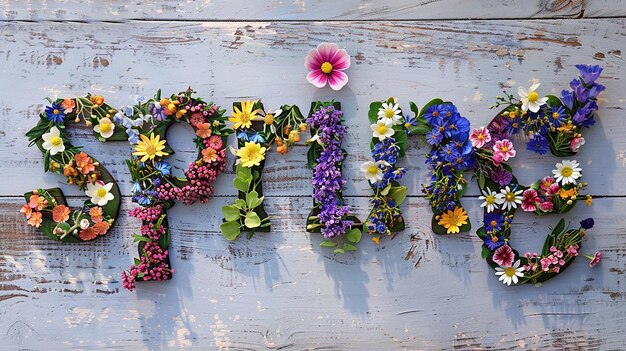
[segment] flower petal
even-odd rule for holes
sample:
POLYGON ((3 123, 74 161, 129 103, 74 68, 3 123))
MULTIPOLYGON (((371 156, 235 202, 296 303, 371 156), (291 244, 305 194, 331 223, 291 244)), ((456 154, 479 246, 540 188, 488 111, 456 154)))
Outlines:
POLYGON ((324 74, 321 70, 322 69, 317 69, 312 71, 307 74, 307 80, 312 84, 319 88, 323 87, 327 84, 328 80, 328 76, 324 74))
POLYGON ((329 85, 332 89, 337 91, 347 84, 348 80, 348 75, 341 71, 333 71, 329 77, 328 78, 329 85))
POLYGON ((331 60, 330 62, 333 66, 333 69, 340 70, 344 70, 350 67, 350 57, 346 51, 347 50, 341 49, 336 52, 334 56, 331 60))
POLYGON ((327 62, 325 61, 331 62, 331 60, 334 56, 337 51, 339 50, 337 44, 333 43, 320 43, 317 48, 318 51, 323 61, 321 62, 327 62))
POLYGON ((323 62, 322 58, 318 51, 315 49, 311 49, 305 59, 305 63, 304 64, 307 69, 311 70, 315 70, 320 68, 323 62))

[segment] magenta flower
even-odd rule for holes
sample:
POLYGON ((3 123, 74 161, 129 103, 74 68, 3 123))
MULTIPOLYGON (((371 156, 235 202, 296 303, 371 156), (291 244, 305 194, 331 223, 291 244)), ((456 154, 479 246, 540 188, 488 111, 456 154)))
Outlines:
POLYGON ((515 256, 511 248, 507 245, 503 245, 496 250, 493 255, 492 260, 496 263, 501 266, 511 266, 513 262, 515 256))
POLYGON ((592 268, 598 264, 599 263, 600 263, 602 255, 601 252, 596 252, 593 257, 587 256, 591 261, 590 262, 590 267, 592 267, 592 268))
POLYGON ((532 212, 536 211, 537 207, 536 208, 536 203, 541 201, 536 190, 531 188, 527 189, 523 192, 523 193, 521 206, 523 210, 528 212, 532 212))
POLYGON ((510 158, 514 157, 516 155, 516 151, 515 151, 512 143, 507 138, 502 140, 498 140, 493 147, 494 155, 494 162, 497 155, 501 156, 501 158, 505 163, 510 158))
POLYGON ((482 148, 483 146, 491 141, 491 135, 488 129, 484 127, 480 127, 480 128, 473 129, 470 135, 470 140, 474 148, 482 148))
POLYGON ((343 71, 350 67, 350 57, 345 49, 339 49, 336 43, 320 43, 316 49, 311 49, 305 59, 305 67, 311 71, 307 75, 307 80, 312 84, 319 88, 323 87, 328 83, 333 90, 340 90, 348 81, 348 77, 343 71))

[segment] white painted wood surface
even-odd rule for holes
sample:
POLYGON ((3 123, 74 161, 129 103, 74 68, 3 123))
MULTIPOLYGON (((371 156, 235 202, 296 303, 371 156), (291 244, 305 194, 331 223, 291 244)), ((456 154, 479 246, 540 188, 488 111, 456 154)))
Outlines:
MULTIPOLYGON (((467 17, 491 17, 482 21, 342 21, 352 19, 443 19, 453 1, 429 2, 402 12, 408 2, 394 1, 382 16, 368 10, 381 4, 368 2, 362 11, 348 1, 335 11, 320 8, 322 1, 280 5, 249 1, 244 16, 220 2, 184 4, 192 19, 343 19, 330 22, 181 22, 179 9, 148 4, 120 10, 119 4, 86 6, 55 1, 22 4, 0 1, 6 20, 0 22, 0 179, 0 261, 0 343, 3 349, 230 349, 332 350, 443 349, 622 349, 626 343, 624 282, 626 232, 624 176, 626 86, 622 56, 626 19, 504 20, 508 17, 581 17, 576 3, 539 1, 531 6, 509 5, 515 14, 494 10, 479 16, 481 6, 467 6, 467 17), (503 287, 480 257, 480 241, 473 233, 441 237, 430 234, 430 211, 419 190, 428 170, 423 166, 424 144, 414 139, 406 164, 410 170, 403 182, 411 187, 408 204, 403 209, 409 228, 379 247, 364 239, 357 253, 337 256, 317 246, 321 238, 308 236, 302 228, 310 205, 310 172, 305 166, 305 148, 296 148, 285 157, 271 153, 265 172, 266 208, 274 217, 271 233, 230 243, 219 235, 220 207, 233 198, 232 173, 222 175, 217 184, 217 196, 206 205, 178 206, 171 210, 173 281, 142 284, 134 294, 122 290, 118 271, 130 264, 136 249, 129 235, 138 229, 138 222, 124 215, 107 237, 84 246, 53 243, 26 225, 18 212, 21 194, 36 186, 61 186, 68 194, 81 195, 57 176, 42 173, 43 158, 22 136, 35 123, 45 96, 64 97, 98 92, 114 105, 128 104, 136 94, 149 95, 159 88, 172 93, 191 85, 202 95, 230 108, 234 100, 262 97, 268 107, 293 102, 307 110, 311 100, 334 98, 341 101, 350 130, 346 143, 350 156, 344 173, 349 181, 345 194, 359 216, 367 216, 369 188, 357 170, 368 155, 369 129, 365 122, 369 101, 395 95, 408 110, 408 99, 420 105, 436 95, 453 101, 475 126, 487 123, 494 113, 488 107, 503 86, 529 85, 529 79, 541 78, 543 91, 558 93, 575 75, 574 63, 602 63, 607 90, 600 101, 600 122, 585 134, 588 141, 577 158, 584 165, 590 193, 597 197, 591 209, 580 205, 568 216, 573 222, 592 215, 597 221, 585 245, 585 252, 604 251, 604 262, 592 271, 581 258, 565 273, 540 287, 503 287), (303 61, 307 51, 321 41, 336 41, 353 55, 349 85, 340 92, 318 90, 306 82, 303 61), (566 13, 541 15, 545 5, 563 3, 566 13), (141 17, 157 21, 100 22, 141 17), (23 22, 10 20, 56 19, 62 22, 23 22), (69 22, 84 18, 94 23, 69 22)), ((127 143, 104 144, 88 140, 88 129, 75 129, 74 135, 109 168, 127 194, 129 175, 124 163, 131 149, 127 143)), ((539 248, 546 228, 558 218, 517 215, 514 239, 520 250, 539 248)), ((519 178, 529 183, 550 170, 558 158, 538 157, 522 151, 515 162, 519 178)), ((176 126, 167 136, 178 152, 170 160, 181 169, 195 157, 189 127, 176 126)), ((474 186, 465 202, 475 225, 482 218, 474 186)), ((122 210, 133 207, 126 197, 122 210)), ((578 7, 603 2, 586 1, 578 7)))

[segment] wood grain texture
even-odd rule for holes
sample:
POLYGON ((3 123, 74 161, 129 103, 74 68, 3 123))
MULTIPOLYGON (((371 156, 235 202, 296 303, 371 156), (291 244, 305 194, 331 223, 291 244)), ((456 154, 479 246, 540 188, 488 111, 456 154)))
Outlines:
POLYGON ((604 3, 604 0, 529 0, 525 1, 455 0, 398 0, 393 2, 365 0, 344 0, 282 1, 278 0, 260 1, 237 0, 233 1, 189 0, 151 0, 131 3, 123 0, 104 1, 92 0, 67 1, 61 0, 37 1, 24 2, 15 0, 1 0, 0 5, 0 20, 61 21, 123 21, 136 19, 149 20, 230 20, 370 20, 393 19, 397 20, 424 19, 544 18, 576 18, 581 16, 586 3, 604 3))
MULTIPOLYGON (((122 2, 84 6, 52 1, 17 6, 0 0, 0 16, 15 12, 13 19, 38 20, 57 13, 61 22, 28 23, 0 22, 0 172, 0 268, 0 348, 4 350, 133 349, 331 350, 514 349, 621 349, 626 344, 625 303, 626 192, 621 185, 626 174, 623 112, 626 108, 623 59, 626 19, 440 21, 286 22, 177 22, 75 23, 64 20, 106 18, 122 2), (171 248, 175 278, 165 283, 143 284, 132 294, 122 289, 118 272, 130 264, 136 249, 130 236, 140 224, 125 215, 106 237, 86 245, 63 245, 51 241, 28 226, 18 212, 22 194, 32 188, 62 185, 74 206, 83 198, 75 188, 63 185, 61 177, 43 173, 43 159, 39 151, 28 147, 24 133, 35 124, 45 96, 68 97, 92 92, 104 95, 115 106, 128 104, 138 95, 150 95, 159 88, 170 94, 192 85, 200 95, 228 107, 236 100, 262 97, 267 107, 294 102, 307 110, 311 100, 341 100, 350 130, 345 145, 350 155, 343 172, 348 180, 345 199, 362 219, 367 215, 369 188, 357 169, 369 156, 369 128, 365 119, 370 101, 395 95, 407 110, 409 99, 422 105, 436 95, 455 102, 475 127, 488 122, 494 114, 488 107, 505 86, 511 91, 540 77, 542 91, 558 94, 575 75, 574 63, 602 63, 607 90, 600 101, 600 122, 585 134, 588 140, 579 155, 591 193, 598 196, 591 209, 580 204, 566 217, 574 222, 591 215, 597 222, 584 245, 584 252, 603 251, 603 263, 591 271, 582 257, 560 276, 539 287, 502 287, 480 256, 480 240, 472 233, 454 236, 434 236, 429 229, 431 212, 419 188, 427 175, 422 158, 429 148, 414 138, 404 165, 410 169, 403 181, 411 189, 404 209, 407 230, 378 247, 365 237, 357 253, 337 256, 317 246, 322 239, 304 233, 304 221, 311 205, 310 171, 305 166, 305 147, 297 147, 284 157, 271 152, 264 174, 267 211, 274 216, 271 233, 227 243, 219 233, 220 207, 233 200, 232 171, 222 175, 216 184, 217 196, 206 205, 176 206, 169 212, 173 240, 171 248), (353 55, 349 84, 342 91, 318 90, 305 81, 304 55, 320 41, 336 41, 353 55)), ((100 143, 92 140, 89 129, 82 127, 71 131, 87 152, 99 158, 117 179, 124 194, 130 192, 129 177, 124 161, 132 151, 127 143, 100 143)), ((521 251, 539 249, 549 224, 555 225, 557 217, 540 217, 519 213, 514 224, 514 245, 521 251)), ((558 158, 534 156, 522 149, 513 164, 521 181, 530 182, 550 171, 558 158)), ((180 173, 195 158, 189 126, 174 126, 167 138, 178 152, 169 159, 180 173)), ((295 16, 292 3, 263 9, 250 2, 251 19, 268 19, 282 12, 285 18, 312 18, 328 15, 307 6, 304 17, 295 16)), ((117 18, 172 18, 178 9, 146 5, 137 10, 118 8, 117 18)), ((474 185, 463 201, 476 228, 482 217, 474 185)), ((431 6, 452 6, 457 1, 419 2, 413 13, 431 6)), ((215 2, 192 4, 201 15, 217 10, 215 2)), ((376 18, 370 8, 343 18, 376 18)), ((402 19, 404 12, 391 10, 387 18, 402 19)), ((133 206, 127 196, 123 201, 124 212, 133 206)), ((541 16, 540 12, 515 16, 541 16)), ((392 6, 406 6, 402 0, 392 6)))
MULTIPOLYGON (((544 348, 615 349, 624 345, 624 254, 626 219, 621 215, 626 199, 598 199, 590 212, 579 205, 570 216, 573 220, 592 214, 596 219, 596 228, 590 231, 584 246, 584 252, 604 251, 603 264, 591 270, 584 258, 579 258, 567 272, 537 288, 533 286, 504 287, 480 257, 480 240, 472 234, 434 237, 427 225, 431 215, 424 199, 412 197, 403 208, 409 229, 380 247, 365 239, 355 255, 337 256, 317 246, 321 239, 303 232, 303 224, 311 202, 303 197, 268 198, 267 209, 275 214, 272 233, 230 243, 224 240, 218 230, 219 214, 213 210, 230 199, 214 199, 209 206, 176 206, 170 212, 173 242, 171 247, 175 276, 171 282, 142 284, 134 294, 122 290, 118 270, 129 263, 135 247, 129 236, 140 223, 124 216, 112 232, 92 245, 56 245, 28 227, 17 212, 20 202, 6 197, 0 201, 0 252, 0 314, 0 339, 5 347, 29 349, 81 349, 88 345, 112 349, 142 349, 196 347, 200 349, 227 349, 339 350, 414 349, 544 348)), ((514 222, 514 244, 521 250, 540 248, 547 224, 554 224, 557 218, 522 215, 514 222)), ((358 216, 365 216, 369 208, 365 198, 348 198, 358 216)), ((472 221, 478 221, 481 214, 478 200, 466 200, 472 221)), ((134 206, 125 200, 124 209, 134 206)))

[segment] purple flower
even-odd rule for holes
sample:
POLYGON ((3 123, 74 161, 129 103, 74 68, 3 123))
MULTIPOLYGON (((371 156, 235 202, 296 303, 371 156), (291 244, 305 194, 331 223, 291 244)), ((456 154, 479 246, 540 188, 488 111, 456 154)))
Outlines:
POLYGON ((561 100, 565 106, 567 106, 570 110, 573 108, 574 104, 574 97, 572 92, 567 90, 563 90, 561 94, 561 100))
POLYGON ((586 230, 589 229, 593 228, 594 224, 594 222, 593 218, 589 218, 582 220, 580 223, 581 227, 586 230))
POLYGON ((594 83, 597 78, 599 78, 603 68, 598 65, 589 65, 579 64, 575 66, 579 71, 581 77, 586 84, 590 84, 594 83))
POLYGON ((491 173, 490 178, 501 186, 505 186, 511 183, 512 179, 512 173, 501 167, 496 169, 491 173))

